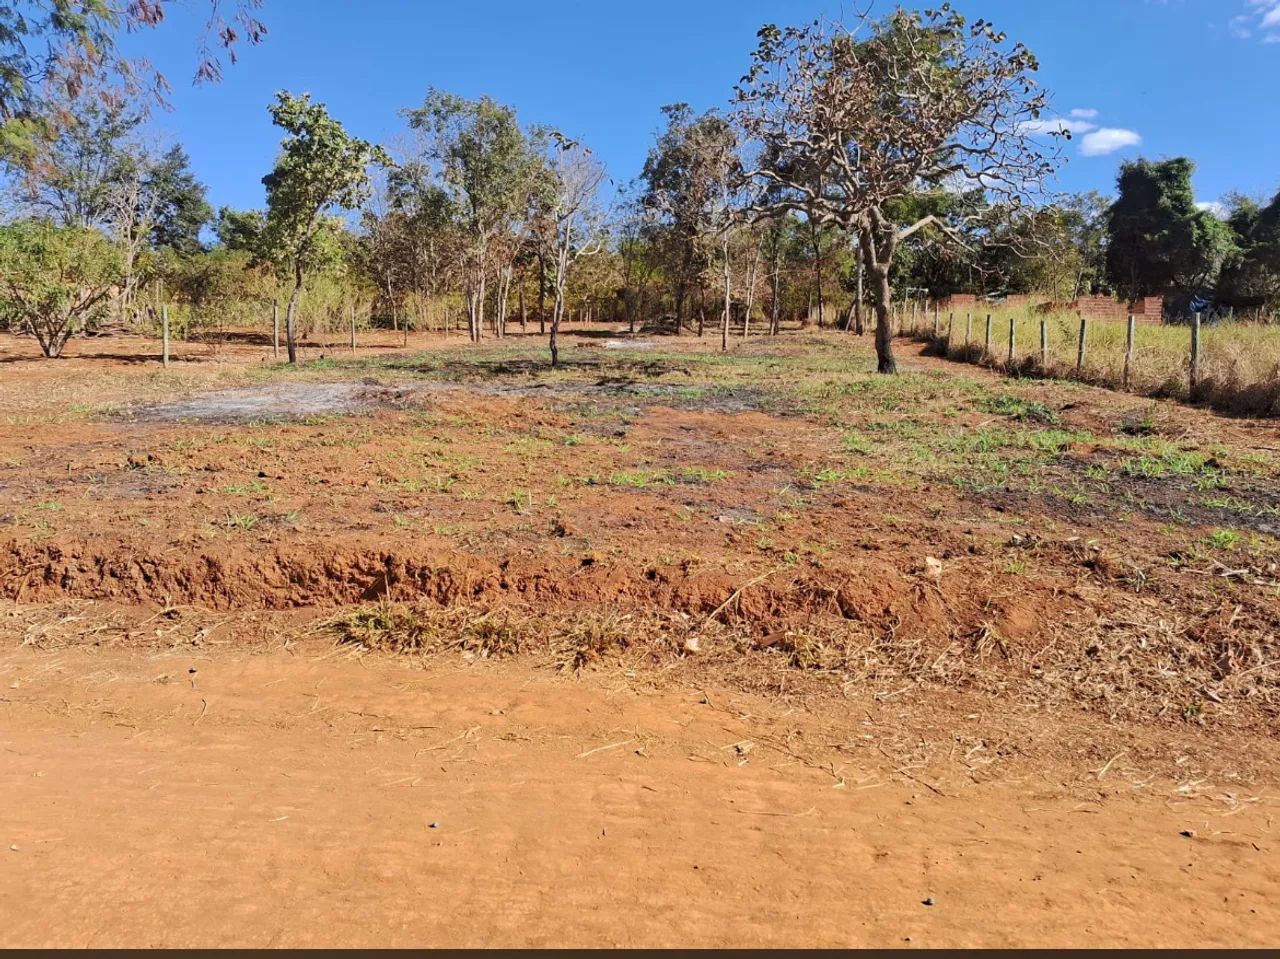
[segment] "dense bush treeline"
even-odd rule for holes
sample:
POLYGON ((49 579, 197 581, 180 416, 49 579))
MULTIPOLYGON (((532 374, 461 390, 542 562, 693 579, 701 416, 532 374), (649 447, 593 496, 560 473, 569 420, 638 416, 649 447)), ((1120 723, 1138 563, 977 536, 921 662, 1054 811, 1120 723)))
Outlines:
POLYGON ((576 316, 665 331, 741 335, 812 323, 860 330, 875 313, 882 370, 894 369, 888 319, 895 300, 956 292, 1037 293, 1059 302, 1094 293, 1165 297, 1170 312, 1221 308, 1267 320, 1280 308, 1280 192, 1268 202, 1233 196, 1221 216, 1196 205, 1188 159, 1125 162, 1111 202, 1098 193, 1049 197, 1042 188, 1059 158, 1054 139, 1042 133, 1046 99, 1034 82, 1035 57, 982 20, 972 24, 947 9, 861 21, 856 32, 823 21, 796 28, 763 27, 748 70, 725 109, 698 113, 685 104, 668 105, 642 170, 618 187, 587 146, 552 128, 523 123, 510 105, 429 90, 420 104, 401 110, 405 130, 392 147, 362 142, 307 96, 281 93, 269 109, 283 136, 261 210, 213 209, 181 145, 159 150, 148 142, 137 98, 88 83, 39 108, 62 119, 38 129, 5 120, 8 214, 0 230, 0 320, 55 357, 73 333, 114 328, 152 333, 166 305, 177 336, 215 337, 233 327, 268 328, 279 310, 292 360, 298 339, 355 323, 502 337, 512 322, 550 335, 553 363, 560 324, 576 316))

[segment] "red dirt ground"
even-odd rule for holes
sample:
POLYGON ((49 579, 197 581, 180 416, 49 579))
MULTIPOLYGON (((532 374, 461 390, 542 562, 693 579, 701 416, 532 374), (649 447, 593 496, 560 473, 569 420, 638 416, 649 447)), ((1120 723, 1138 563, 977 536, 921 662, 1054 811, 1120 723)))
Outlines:
POLYGON ((835 336, 756 341, 723 367, 704 343, 662 341, 651 362, 580 330, 563 375, 530 368, 528 340, 474 349, 455 340, 368 335, 354 367, 342 347, 297 373, 272 368, 261 342, 189 348, 170 372, 135 360, 155 345, 122 337, 80 341, 56 364, 30 359, 30 343, 0 339, 0 803, 6 808, 0 910, 10 946, 747 945, 1232 946, 1273 944, 1280 929, 1274 829, 1279 608, 1270 504, 1280 505, 1275 424, 1231 419, 1079 386, 1005 382, 906 351, 911 391, 830 365, 846 354, 869 367, 867 344, 835 336), (471 644, 412 657, 334 645, 334 624, 360 603, 424 610, 506 610, 526 624, 509 648, 471 644), (1010 419, 991 403, 1007 391, 1054 414, 1052 430, 1010 419), (1169 446, 1137 446, 1116 424, 1136 416, 1169 446), (983 474, 1009 463, 1008 479, 985 484, 983 474), (297 416, 266 423, 262 405, 297 416), (585 640, 574 624, 605 624, 585 640))

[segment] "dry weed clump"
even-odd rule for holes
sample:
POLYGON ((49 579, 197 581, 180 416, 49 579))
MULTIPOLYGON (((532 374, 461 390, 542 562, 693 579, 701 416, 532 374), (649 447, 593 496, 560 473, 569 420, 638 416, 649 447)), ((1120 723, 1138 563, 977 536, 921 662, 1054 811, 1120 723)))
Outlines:
POLYGON ((1280 639, 1260 642, 1261 626, 1236 608, 1213 611, 1198 619, 1172 614, 1158 600, 1136 597, 1125 609, 1050 628, 1033 642, 1010 640, 994 622, 954 622, 943 633, 923 634, 894 627, 880 629, 835 615, 817 615, 774 629, 746 621, 726 624, 659 610, 609 611, 590 609, 548 612, 508 606, 451 607, 383 602, 346 611, 326 623, 339 642, 371 650, 430 655, 453 652, 472 658, 501 658, 525 654, 549 667, 570 673, 612 662, 709 671, 747 686, 774 686, 779 670, 830 680, 847 689, 855 684, 875 693, 918 686, 1001 695, 1023 703, 1088 709, 1118 719, 1137 718, 1202 721, 1208 713, 1245 720, 1280 713, 1280 639))
POLYGON ((480 609, 469 607, 429 607, 383 602, 346 611, 328 622, 341 642, 358 646, 368 650, 402 653, 436 653, 450 650, 463 651, 484 657, 514 655, 526 648, 534 635, 529 617, 507 607, 480 609))
POLYGON ((1214 349, 1206 354, 1201 381, 1192 398, 1230 411, 1268 416, 1280 416, 1280 358, 1274 351, 1258 353, 1258 344, 1251 338, 1234 341, 1220 335, 1213 342, 1214 349))
POLYGON ((328 621, 328 626, 341 642, 368 650, 431 655, 453 651, 480 658, 500 658, 523 654, 535 655, 562 670, 575 671, 631 651, 659 658, 698 654, 708 639, 723 640, 729 630, 711 622, 700 627, 688 616, 660 611, 624 612, 591 608, 569 612, 536 611, 514 606, 437 606, 424 603, 407 604, 383 602, 346 611, 328 621))

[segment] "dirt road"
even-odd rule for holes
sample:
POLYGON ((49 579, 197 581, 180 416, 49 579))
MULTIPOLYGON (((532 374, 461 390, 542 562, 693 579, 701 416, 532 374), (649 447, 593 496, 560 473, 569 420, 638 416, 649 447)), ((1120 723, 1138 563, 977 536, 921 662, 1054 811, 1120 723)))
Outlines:
POLYGON ((976 785, 972 762, 901 767, 877 746, 875 706, 852 701, 815 712, 719 689, 637 689, 626 673, 604 672, 576 682, 514 663, 467 665, 454 658, 424 667, 394 656, 352 657, 319 644, 268 653, 6 648, 0 659, 0 924, 4 946, 1029 946, 1267 946, 1280 934, 1280 873, 1273 794, 1204 784, 1181 791, 1106 769, 1089 795, 1063 782, 1100 775, 1073 768, 1002 769, 976 785))

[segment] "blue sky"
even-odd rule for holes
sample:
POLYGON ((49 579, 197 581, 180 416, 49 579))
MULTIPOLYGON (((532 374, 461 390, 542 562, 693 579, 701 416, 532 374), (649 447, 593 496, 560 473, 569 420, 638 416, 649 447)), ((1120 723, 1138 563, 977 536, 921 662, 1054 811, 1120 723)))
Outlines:
MULTIPOLYGON (((173 111, 156 114, 152 124, 168 139, 186 145, 215 205, 258 206, 264 201, 260 179, 271 167, 279 137, 265 110, 276 90, 309 91, 359 136, 384 141, 403 130, 397 109, 420 103, 429 85, 469 96, 487 94, 516 107, 524 121, 552 124, 592 146, 618 181, 637 174, 665 104, 684 100, 699 109, 725 105, 754 48, 754 32, 765 22, 789 23, 852 9, 866 0, 650 0, 644 3, 578 0, 470 0, 267 0, 262 15, 270 33, 262 46, 243 50, 220 84, 190 86, 203 0, 191 0, 171 12, 165 26, 126 38, 129 51, 146 55, 171 79, 173 111)), ((969 18, 985 17, 1038 54, 1041 82, 1052 92, 1054 113, 1077 130, 1059 179, 1061 189, 1111 191, 1122 158, 1188 155, 1197 161, 1196 196, 1209 203, 1232 191, 1271 195, 1280 184, 1280 0, 955 0, 969 18)), ((870 0, 878 12, 893 8, 889 0, 870 0)))

